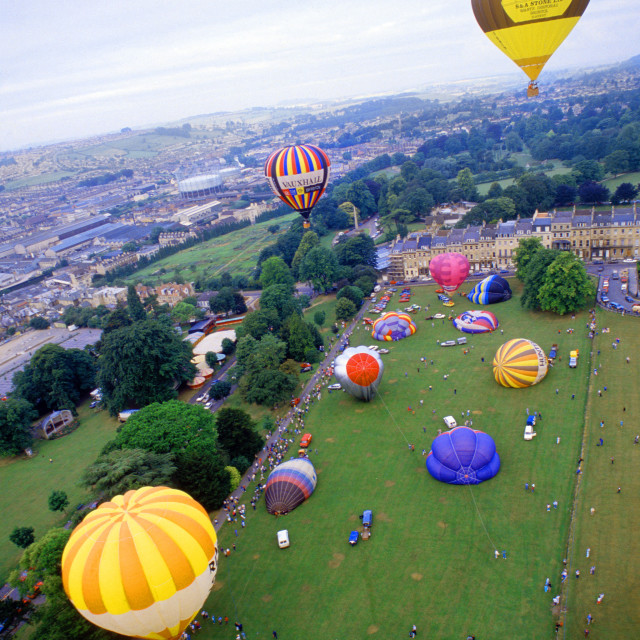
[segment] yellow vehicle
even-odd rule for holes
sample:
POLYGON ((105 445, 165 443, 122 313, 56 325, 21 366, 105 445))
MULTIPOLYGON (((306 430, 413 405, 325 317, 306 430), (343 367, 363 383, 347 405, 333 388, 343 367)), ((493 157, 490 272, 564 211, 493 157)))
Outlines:
POLYGON ((569 365, 572 369, 577 367, 577 362, 579 354, 579 350, 574 350, 570 352, 570 356, 569 365))

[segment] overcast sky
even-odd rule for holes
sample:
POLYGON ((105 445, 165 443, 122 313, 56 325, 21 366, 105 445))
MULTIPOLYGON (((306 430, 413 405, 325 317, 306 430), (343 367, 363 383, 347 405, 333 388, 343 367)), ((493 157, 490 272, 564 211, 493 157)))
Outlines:
MULTIPOLYGON (((425 87, 431 83, 518 72, 517 67, 489 42, 476 23, 469 0, 95 0, 2 0, 0 14, 0 150, 16 149, 31 144, 71 138, 180 119, 192 115, 296 101, 328 99, 425 87)), ((545 71, 622 61, 640 52, 638 0, 592 0, 583 17, 547 65, 545 71)))

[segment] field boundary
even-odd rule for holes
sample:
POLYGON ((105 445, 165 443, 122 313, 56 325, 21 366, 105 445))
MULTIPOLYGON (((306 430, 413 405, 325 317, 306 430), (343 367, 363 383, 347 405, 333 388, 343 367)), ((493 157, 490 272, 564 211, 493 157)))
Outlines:
MULTIPOLYGON (((565 558, 567 562, 566 568, 568 575, 564 585, 561 581, 559 592, 562 604, 560 610, 559 621, 561 622, 563 631, 563 639, 566 640, 567 634, 567 605, 571 581, 570 580, 572 555, 575 541, 576 509, 578 502, 583 472, 576 473, 576 478, 573 499, 571 505, 569 527, 567 537, 567 543, 565 549, 565 558)), ((589 355, 587 376, 588 376, 587 392, 585 397, 584 420, 582 438, 580 450, 580 457, 582 462, 579 468, 586 466, 586 461, 584 457, 586 452, 587 429, 588 419, 590 418, 593 378, 591 374, 593 362, 594 349, 596 348, 596 341, 600 336, 600 329, 596 328, 598 335, 593 338, 589 355)))

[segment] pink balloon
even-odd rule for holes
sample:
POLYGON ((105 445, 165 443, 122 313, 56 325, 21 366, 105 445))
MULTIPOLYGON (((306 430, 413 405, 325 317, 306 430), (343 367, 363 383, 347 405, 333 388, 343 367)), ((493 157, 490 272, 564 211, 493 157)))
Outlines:
POLYGON ((429 263, 429 270, 431 275, 438 284, 447 292, 451 293, 458 289, 466 278, 469 272, 469 264, 468 260, 463 254, 453 252, 436 255, 429 263))

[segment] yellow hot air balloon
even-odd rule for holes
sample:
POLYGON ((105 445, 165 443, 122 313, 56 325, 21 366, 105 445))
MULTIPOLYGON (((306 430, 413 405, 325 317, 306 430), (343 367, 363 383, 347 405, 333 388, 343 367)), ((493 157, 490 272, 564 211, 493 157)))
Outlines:
POLYGON ((123 635, 160 640, 178 639, 205 601, 214 582, 217 565, 216 534, 208 514, 200 504, 184 492, 164 487, 145 487, 113 498, 87 515, 71 534, 62 556, 62 576, 65 592, 80 614, 96 625, 123 635))
POLYGON ((471 0, 472 6, 477 22, 490 40, 528 75, 531 80, 528 91, 529 97, 538 95, 538 89, 535 81, 549 58, 569 34, 584 12, 590 0, 471 0))
POLYGON ((505 343, 497 350, 493 362, 493 370, 496 381, 504 387, 522 388, 534 385, 541 381, 547 374, 548 366, 547 358, 543 350, 535 343, 526 339, 514 339, 505 343))

